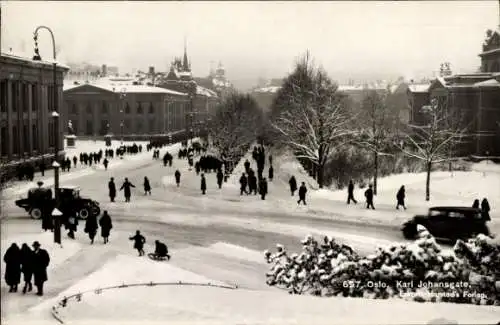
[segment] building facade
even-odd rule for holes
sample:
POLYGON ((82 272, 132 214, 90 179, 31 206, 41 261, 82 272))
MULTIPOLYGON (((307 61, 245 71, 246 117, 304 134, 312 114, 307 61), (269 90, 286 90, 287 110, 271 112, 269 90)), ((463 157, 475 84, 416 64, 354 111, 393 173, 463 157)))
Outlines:
MULTIPOLYGON (((51 114, 55 107, 54 88, 53 64, 49 62, 32 60, 10 54, 2 53, 0 57, 0 159, 5 162, 14 164, 27 159, 36 160, 48 155, 54 155, 55 135, 55 124, 51 114)), ((68 71, 68 67, 58 64, 56 68, 56 87, 59 112, 63 110, 63 84, 64 74, 68 71)), ((60 136, 59 148, 63 149, 63 137, 60 136)), ((59 133, 62 134, 62 123, 58 123, 60 127, 59 133)))
POLYGON ((70 85, 66 86, 64 92, 64 126, 70 121, 76 136, 101 136, 107 134, 130 136, 135 135, 153 135, 173 133, 185 129, 185 114, 188 104, 188 96, 183 93, 161 88, 141 85, 123 84, 92 84, 70 85))
POLYGON ((481 72, 486 73, 496 73, 500 72, 500 35, 499 31, 494 31, 488 30, 485 41, 482 48, 482 53, 478 54, 481 58, 481 72))

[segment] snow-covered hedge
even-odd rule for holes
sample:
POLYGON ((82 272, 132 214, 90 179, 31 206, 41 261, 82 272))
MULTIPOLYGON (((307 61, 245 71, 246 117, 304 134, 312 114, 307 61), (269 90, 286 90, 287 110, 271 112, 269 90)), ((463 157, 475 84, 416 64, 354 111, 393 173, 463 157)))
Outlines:
POLYGON ((500 244, 482 234, 466 242, 458 241, 452 250, 443 250, 424 227, 419 226, 419 237, 414 243, 393 245, 384 249, 380 248, 373 254, 365 257, 360 256, 349 246, 337 243, 333 238, 325 237, 321 243, 309 235, 302 241, 303 251, 299 254, 289 254, 283 246, 278 244, 276 253, 265 251, 265 257, 271 268, 267 275, 267 284, 286 289, 292 294, 300 294, 307 293, 320 296, 334 296, 376 298, 386 299, 393 297, 421 301, 465 303, 487 305, 500 305, 500 244))

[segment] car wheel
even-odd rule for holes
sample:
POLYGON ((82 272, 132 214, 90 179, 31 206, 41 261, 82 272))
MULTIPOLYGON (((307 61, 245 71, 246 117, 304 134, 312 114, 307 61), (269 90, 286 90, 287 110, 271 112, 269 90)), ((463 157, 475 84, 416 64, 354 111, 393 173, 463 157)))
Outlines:
POLYGON ((29 213, 31 218, 33 219, 37 219, 37 220, 42 218, 42 212, 40 208, 32 208, 30 212, 29 213))
POLYGON ((88 218, 90 214, 89 209, 86 207, 83 208, 78 211, 79 218, 84 220, 88 218))
POLYGON ((93 208, 91 209, 92 213, 93 216, 97 216, 99 215, 101 211, 100 212, 100 207, 95 205, 91 207, 93 208))
POLYGON ((404 238, 409 240, 414 239, 416 238, 417 232, 416 227, 417 229, 417 225, 412 223, 409 223, 404 226, 402 231, 403 233, 404 238))

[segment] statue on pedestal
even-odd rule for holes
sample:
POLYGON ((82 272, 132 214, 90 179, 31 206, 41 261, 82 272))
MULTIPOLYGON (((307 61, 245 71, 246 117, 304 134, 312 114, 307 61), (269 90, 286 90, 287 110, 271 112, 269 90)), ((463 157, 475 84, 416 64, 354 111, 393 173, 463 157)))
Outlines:
POLYGON ((72 122, 70 119, 68 122, 68 134, 71 135, 75 135, 75 133, 73 127, 72 122))

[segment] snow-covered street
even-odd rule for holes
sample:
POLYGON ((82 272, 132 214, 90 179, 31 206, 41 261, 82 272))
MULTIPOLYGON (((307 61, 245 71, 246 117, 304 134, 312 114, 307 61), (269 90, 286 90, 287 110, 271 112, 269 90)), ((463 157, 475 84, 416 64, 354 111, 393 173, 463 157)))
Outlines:
MULTIPOLYGON (((380 179, 380 193, 376 199, 377 211, 367 211, 361 202, 357 205, 347 206, 344 201, 345 191, 315 190, 315 182, 298 171, 296 163, 275 156, 275 179, 269 183, 269 195, 264 202, 255 195, 239 196, 238 179, 244 169, 242 160, 220 191, 217 187, 214 174, 207 174, 207 196, 201 196, 200 179, 184 160, 177 159, 179 144, 160 149, 160 157, 168 150, 174 157, 172 167, 164 167, 162 161, 152 159, 152 152, 143 152, 134 157, 113 160, 108 169, 83 167, 74 169, 61 177, 61 185, 79 185, 82 195, 99 201, 102 209, 108 211, 113 221, 110 243, 105 246, 100 239, 91 246, 80 222, 75 241, 63 236, 63 248, 52 245, 50 233, 42 233, 39 221, 31 220, 28 215, 14 204, 14 200, 25 192, 33 184, 16 184, 5 191, 1 224, 2 238, 2 253, 13 242, 30 244, 37 239, 51 254, 52 262, 48 269, 47 289, 43 298, 7 292, 7 288, 2 281, 2 320, 17 322, 42 315, 50 322, 50 308, 66 295, 102 287, 134 282, 169 281, 161 277, 173 274, 173 281, 215 281, 238 286, 238 290, 220 299, 216 305, 204 304, 204 296, 211 295, 220 296, 215 289, 199 288, 189 289, 157 286, 152 289, 160 295, 173 295, 180 297, 177 303, 165 301, 164 314, 150 311, 159 317, 180 317, 172 319, 182 321, 222 321, 237 322, 245 320, 258 323, 270 319, 290 323, 292 317, 282 318, 264 313, 258 318, 251 318, 254 309, 247 309, 240 305, 254 305, 255 310, 260 310, 271 301, 285 299, 297 310, 295 321, 309 317, 313 310, 301 312, 300 305, 309 306, 310 298, 303 297, 293 300, 265 284, 265 274, 268 269, 262 252, 280 243, 293 250, 300 250, 300 240, 307 234, 330 235, 366 254, 373 252, 377 247, 404 240, 399 229, 402 222, 417 213, 424 213, 428 204, 423 201, 421 175, 411 184, 409 174, 404 177, 410 194, 408 211, 395 211, 392 202, 397 181, 380 179), (133 235, 139 229, 147 239, 145 252, 154 251, 154 240, 159 239, 166 242, 173 257, 170 262, 159 263, 137 256, 128 237, 133 235), (115 203, 109 202, 107 184, 110 177, 114 177, 118 187, 126 176, 137 187, 132 190, 132 203, 125 203, 121 191, 115 203), (290 197, 287 181, 291 174, 295 174, 299 182, 306 181, 310 189, 308 206, 297 206, 295 197, 290 197), (203 313, 195 317, 194 310, 180 310, 182 297, 197 294, 205 311, 212 310, 211 317, 203 313), (151 180, 152 196, 145 196, 142 189, 142 181, 145 175, 151 180), (177 168, 182 174, 180 187, 176 187, 173 175, 177 168), (230 304, 223 312, 223 306, 233 299, 246 302, 242 304, 230 304), (179 272, 191 272, 188 278, 179 272)), ((469 205, 472 195, 488 196, 493 207, 492 223, 496 228, 498 217, 495 195, 500 191, 494 188, 500 178, 497 168, 489 166, 488 177, 483 179, 482 172, 456 173, 452 177, 436 173, 433 183, 436 198, 430 203, 438 205, 453 181, 489 180, 478 193, 463 194, 463 201, 448 194, 453 202, 469 205)), ((102 321, 111 317, 113 309, 124 304, 123 296, 107 293, 100 296, 86 296, 83 303, 73 303, 64 311, 65 317, 76 323, 83 320, 86 313, 102 321), (98 312, 94 308, 104 302, 110 306, 98 312)), ((451 306, 441 309, 431 306, 416 305, 410 308, 424 314, 422 322, 441 316, 464 320, 481 319, 492 319, 496 307, 480 308, 451 306)), ((338 315, 346 315, 338 323, 357 323, 359 319, 349 317, 345 311, 348 302, 336 299, 319 303, 338 315)), ((382 323, 402 323, 405 319, 405 311, 392 317, 380 319, 382 323)), ((145 289, 137 288, 131 295, 141 299, 145 289)), ((384 302, 374 302, 374 308, 390 307, 384 302)), ((49 185, 51 176, 48 172, 43 180, 49 185)), ((98 143, 94 150, 104 149, 103 143, 98 143)), ((316 322, 320 322, 328 315, 322 315, 316 322)), ((137 314, 122 317, 142 317, 137 314)), ((361 302, 351 301, 355 305, 361 302)))

